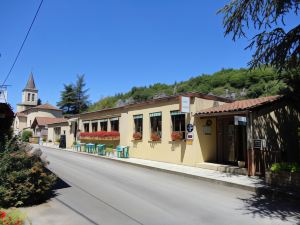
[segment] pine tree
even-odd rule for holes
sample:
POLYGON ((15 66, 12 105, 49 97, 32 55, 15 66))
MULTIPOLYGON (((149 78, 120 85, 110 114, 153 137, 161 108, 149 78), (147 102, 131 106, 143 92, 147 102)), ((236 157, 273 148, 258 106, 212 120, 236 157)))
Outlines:
POLYGON ((63 113, 68 114, 74 114, 75 112, 76 95, 74 85, 72 84, 64 84, 64 89, 61 93, 61 101, 57 103, 57 106, 59 106, 59 108, 63 110, 63 113))
POLYGON ((87 95, 88 89, 85 89, 86 84, 84 80, 85 77, 84 74, 77 76, 77 80, 76 84, 74 88, 75 96, 75 102, 74 111, 75 113, 79 113, 83 112, 87 110, 89 105, 89 95, 87 95))

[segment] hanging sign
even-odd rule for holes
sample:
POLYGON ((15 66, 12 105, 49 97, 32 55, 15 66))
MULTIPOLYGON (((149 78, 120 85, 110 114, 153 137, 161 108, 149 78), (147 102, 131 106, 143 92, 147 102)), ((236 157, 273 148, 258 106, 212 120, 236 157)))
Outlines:
POLYGON ((180 96, 180 112, 187 113, 191 112, 190 111, 190 97, 180 96))

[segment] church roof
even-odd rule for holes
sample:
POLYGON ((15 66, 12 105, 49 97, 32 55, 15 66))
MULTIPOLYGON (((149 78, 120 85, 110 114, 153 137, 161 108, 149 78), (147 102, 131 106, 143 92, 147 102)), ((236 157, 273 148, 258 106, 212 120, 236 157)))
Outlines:
POLYGON ((36 125, 41 126, 45 126, 49 124, 56 123, 66 122, 67 120, 64 118, 58 118, 42 117, 35 117, 35 118, 31 126, 31 128, 34 128, 36 125))
POLYGON ((31 111, 35 109, 40 109, 53 110, 60 111, 62 110, 54 106, 47 103, 44 103, 46 104, 42 104, 31 108, 29 108, 21 112, 24 112, 31 111))
POLYGON ((33 75, 31 72, 30 75, 26 85, 24 89, 25 91, 25 89, 28 90, 37 90, 35 84, 34 77, 33 79, 33 75))

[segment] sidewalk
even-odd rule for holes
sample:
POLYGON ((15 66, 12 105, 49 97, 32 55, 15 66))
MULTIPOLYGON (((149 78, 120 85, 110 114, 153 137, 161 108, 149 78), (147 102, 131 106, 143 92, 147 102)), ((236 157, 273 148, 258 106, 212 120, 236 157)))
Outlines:
MULTIPOLYGON (((227 186, 234 187, 250 191, 256 192, 263 189, 268 188, 264 184, 262 179, 258 177, 249 177, 244 175, 240 175, 221 172, 213 170, 206 169, 188 166, 155 161, 141 159, 135 158, 121 158, 102 156, 97 155, 84 152, 78 152, 72 149, 61 149, 53 145, 46 144, 42 146, 60 150, 67 151, 79 154, 84 154, 109 160, 117 161, 121 163, 124 163, 151 169, 159 170, 165 172, 179 175, 198 179, 220 184, 227 186)), ((38 147, 40 145, 34 145, 38 147)))

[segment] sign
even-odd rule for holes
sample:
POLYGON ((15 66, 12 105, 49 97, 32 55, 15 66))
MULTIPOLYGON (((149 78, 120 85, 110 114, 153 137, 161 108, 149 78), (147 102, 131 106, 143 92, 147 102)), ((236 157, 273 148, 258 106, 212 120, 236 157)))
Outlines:
POLYGON ((211 135, 212 131, 212 130, 211 126, 203 126, 203 133, 206 135, 211 135))
POLYGON ((189 113, 190 111, 190 97, 188 97, 180 96, 180 111, 184 113, 189 113))
POLYGON ((238 116, 234 116, 234 125, 241 125, 246 126, 247 122, 247 118, 246 117, 238 116))
POLYGON ((188 145, 192 145, 193 144, 193 140, 186 140, 186 144, 188 145))
POLYGON ((266 148, 266 140, 264 139, 254 139, 253 142, 253 148, 257 149, 262 150, 265 148, 266 148))
POLYGON ((192 132, 193 130, 193 125, 191 124, 187 124, 187 130, 188 132, 192 132))
POLYGON ((189 132, 186 137, 187 140, 193 140, 194 136, 193 133, 191 133, 189 132))

